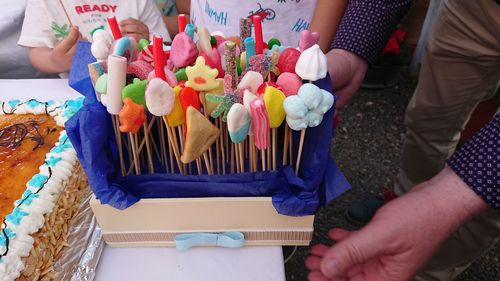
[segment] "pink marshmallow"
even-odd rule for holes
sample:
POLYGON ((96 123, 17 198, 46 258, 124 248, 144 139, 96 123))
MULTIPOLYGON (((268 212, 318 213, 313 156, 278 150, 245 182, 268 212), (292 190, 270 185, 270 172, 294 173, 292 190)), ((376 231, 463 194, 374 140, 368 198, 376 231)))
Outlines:
POLYGON ((296 74, 295 73, 285 72, 280 75, 277 80, 276 84, 281 87, 281 88, 286 96, 289 97, 287 96, 297 95, 298 92, 303 83, 301 78, 296 74))
POLYGON ((179 68, 191 65, 195 62, 198 55, 198 51, 196 46, 191 37, 184 33, 180 33, 175 36, 171 46, 170 58, 172 61, 175 67, 179 68))

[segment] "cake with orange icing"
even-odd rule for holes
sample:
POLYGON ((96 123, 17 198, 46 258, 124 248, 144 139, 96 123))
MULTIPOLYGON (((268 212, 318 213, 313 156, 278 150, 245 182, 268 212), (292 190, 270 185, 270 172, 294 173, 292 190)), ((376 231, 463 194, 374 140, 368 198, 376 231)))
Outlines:
POLYGON ((54 265, 68 245, 66 241, 71 221, 87 188, 87 183, 77 159, 76 154, 64 130, 64 122, 82 106, 82 98, 61 103, 33 101, 22 102, 18 101, 1 102, 0 121, 0 220, 2 224, 0 230, 0 281, 23 280, 55 280, 54 265))

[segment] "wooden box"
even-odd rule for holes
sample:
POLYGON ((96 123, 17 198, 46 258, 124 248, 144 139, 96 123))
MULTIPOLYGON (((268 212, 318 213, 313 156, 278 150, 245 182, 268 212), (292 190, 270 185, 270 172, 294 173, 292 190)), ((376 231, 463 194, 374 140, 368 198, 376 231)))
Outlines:
POLYGON ((125 210, 119 210, 107 205, 102 205, 94 197, 90 204, 100 226, 106 243, 113 247, 168 247, 175 246, 175 235, 196 232, 204 232, 217 233, 229 231, 239 231, 243 233, 248 246, 257 245, 308 245, 312 237, 314 216, 291 217, 278 214, 272 204, 272 199, 268 197, 238 197, 236 198, 192 198, 170 199, 144 199, 125 210))

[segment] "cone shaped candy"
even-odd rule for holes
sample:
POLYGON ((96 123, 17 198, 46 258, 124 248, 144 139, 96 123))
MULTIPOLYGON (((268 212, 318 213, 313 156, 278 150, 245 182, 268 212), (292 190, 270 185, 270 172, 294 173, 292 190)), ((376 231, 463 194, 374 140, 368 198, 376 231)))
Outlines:
POLYGON ((327 58, 318 45, 313 45, 313 46, 304 51, 300 56, 295 67, 295 73, 304 80, 316 81, 326 77, 327 73, 327 58))
POLYGON ((197 110, 193 107, 189 106, 186 111, 186 130, 187 130, 184 150, 181 157, 181 161, 184 163, 190 163, 204 154, 212 145, 219 136, 219 130, 197 110))

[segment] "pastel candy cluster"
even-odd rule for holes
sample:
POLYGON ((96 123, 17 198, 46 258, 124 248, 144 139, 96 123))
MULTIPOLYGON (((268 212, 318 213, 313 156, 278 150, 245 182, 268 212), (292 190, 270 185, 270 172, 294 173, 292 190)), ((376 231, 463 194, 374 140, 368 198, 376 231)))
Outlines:
POLYGON ((315 85, 310 83, 307 83, 301 86, 297 95, 290 96, 286 98, 283 104, 286 114, 286 121, 290 128, 297 131, 311 127, 316 127, 323 121, 323 115, 334 105, 334 98, 332 94, 327 91, 321 89, 315 85))

